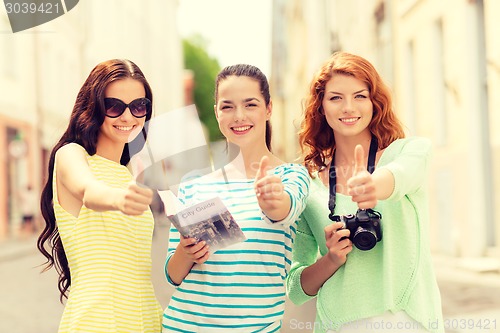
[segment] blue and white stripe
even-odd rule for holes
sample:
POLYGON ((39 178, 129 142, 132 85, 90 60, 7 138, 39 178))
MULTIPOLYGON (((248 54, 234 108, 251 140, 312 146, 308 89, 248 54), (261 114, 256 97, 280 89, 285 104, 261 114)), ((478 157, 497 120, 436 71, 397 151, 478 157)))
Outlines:
MULTIPOLYGON (((290 196, 292 205, 288 216, 282 221, 273 223, 262 213, 255 196, 253 179, 242 179, 225 182, 211 177, 202 177, 182 185, 179 191, 179 199, 186 205, 191 205, 214 197, 219 196, 233 216, 247 238, 244 242, 235 244, 212 253, 204 264, 195 264, 180 286, 177 287, 163 316, 163 332, 219 332, 223 330, 232 330, 240 332, 279 332, 284 311, 285 295, 284 283, 291 264, 291 252, 298 219, 305 206, 310 181, 306 168, 297 164, 285 164, 274 168, 271 172, 281 177, 285 190, 290 196)), ((169 251, 167 261, 173 254, 179 242, 179 233, 173 226, 170 231, 169 251)))

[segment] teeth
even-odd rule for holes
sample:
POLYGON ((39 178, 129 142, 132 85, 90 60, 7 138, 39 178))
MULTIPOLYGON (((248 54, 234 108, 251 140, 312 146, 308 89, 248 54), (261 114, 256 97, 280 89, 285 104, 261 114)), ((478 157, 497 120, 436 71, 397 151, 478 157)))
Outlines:
POLYGON ((345 118, 339 119, 343 122, 350 123, 352 123, 358 120, 360 118, 358 117, 354 118, 345 118))
POLYGON ((233 130, 238 131, 245 131, 251 128, 251 126, 243 126, 241 127, 233 127, 233 130))
POLYGON ((122 131, 129 131, 133 129, 133 126, 116 126, 114 127, 122 131))

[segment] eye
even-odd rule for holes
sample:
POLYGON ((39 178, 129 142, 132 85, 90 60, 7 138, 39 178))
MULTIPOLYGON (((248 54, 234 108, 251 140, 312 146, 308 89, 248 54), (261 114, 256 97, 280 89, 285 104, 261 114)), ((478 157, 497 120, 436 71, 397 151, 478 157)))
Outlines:
POLYGON ((332 101, 336 100, 334 101, 339 100, 342 98, 340 96, 334 95, 336 96, 332 96, 328 99, 331 101, 332 101))
POLYGON ((219 109, 223 110, 227 110, 231 109, 231 106, 228 105, 224 105, 219 109))
POLYGON ((368 98, 369 97, 362 94, 359 94, 355 96, 355 98, 364 99, 368 98))
POLYGON ((251 108, 256 107, 257 107, 257 104, 253 103, 249 103, 248 105, 247 103, 247 107, 251 108))

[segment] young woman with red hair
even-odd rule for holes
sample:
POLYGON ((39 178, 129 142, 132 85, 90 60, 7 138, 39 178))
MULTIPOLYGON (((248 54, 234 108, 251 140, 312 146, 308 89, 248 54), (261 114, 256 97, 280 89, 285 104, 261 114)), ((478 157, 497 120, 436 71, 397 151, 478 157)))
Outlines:
POLYGON ((431 149, 430 140, 415 137, 405 138, 404 130, 392 107, 391 94, 372 64, 362 57, 344 52, 337 52, 324 64, 313 78, 306 104, 299 139, 304 155, 304 162, 312 178, 309 198, 298 228, 293 250, 293 265, 287 280, 287 294, 294 303, 301 304, 317 296, 317 312, 314 332, 357 332, 395 330, 398 326, 402 330, 409 326, 419 332, 443 332, 440 294, 433 269, 428 238, 428 222, 427 193, 425 184, 431 149))

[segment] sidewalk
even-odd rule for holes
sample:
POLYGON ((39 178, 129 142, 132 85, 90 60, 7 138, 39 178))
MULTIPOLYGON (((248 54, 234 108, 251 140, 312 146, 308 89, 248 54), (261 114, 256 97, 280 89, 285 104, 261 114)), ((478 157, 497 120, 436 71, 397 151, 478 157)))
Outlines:
MULTIPOLYGON (((446 333, 466 333, 477 332, 481 333, 500 332, 500 260, 489 258, 480 258, 468 259, 434 255, 434 265, 439 286, 441 292, 444 322, 446 333)), ((160 226, 153 241, 153 281, 158 294, 158 298, 165 307, 173 290, 166 282, 163 275, 163 268, 166 250, 167 234, 167 226, 160 226)), ((5 240, 0 241, 0 265, 9 266, 16 265, 31 256, 37 255, 37 261, 43 261, 44 258, 40 255, 36 246, 37 234, 28 238, 5 240)), ((298 308, 289 307, 289 311, 297 311, 293 316, 306 316, 314 318, 314 307, 306 308, 302 307, 298 308)), ((57 297, 53 297, 53 302, 57 301, 57 297)), ((31 291, 35 293, 39 291, 31 291)))
POLYGON ((23 256, 35 253, 38 249, 37 248, 37 235, 33 235, 20 238, 13 238, 4 240, 0 240, 0 262, 16 259, 23 256))
POLYGON ((447 333, 484 332, 500 332, 500 259, 488 258, 458 258, 439 256, 434 256, 435 269, 441 293, 445 329, 447 333))

